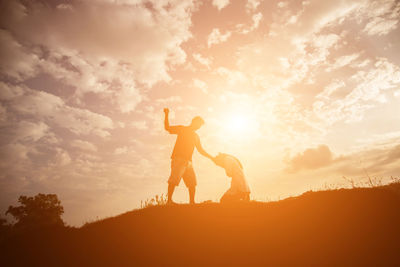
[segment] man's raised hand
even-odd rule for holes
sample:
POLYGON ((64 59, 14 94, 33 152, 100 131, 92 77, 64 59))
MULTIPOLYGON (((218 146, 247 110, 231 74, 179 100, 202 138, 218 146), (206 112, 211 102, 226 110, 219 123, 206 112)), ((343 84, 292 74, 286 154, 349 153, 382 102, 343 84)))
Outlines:
POLYGON ((165 114, 169 114, 169 109, 168 108, 164 108, 164 112, 165 114))

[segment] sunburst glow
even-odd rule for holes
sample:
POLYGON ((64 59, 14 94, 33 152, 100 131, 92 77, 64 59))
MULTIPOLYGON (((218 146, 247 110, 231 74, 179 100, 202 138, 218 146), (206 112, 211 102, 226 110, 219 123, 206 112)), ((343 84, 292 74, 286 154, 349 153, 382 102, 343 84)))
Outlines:
POLYGON ((223 134, 225 138, 230 137, 236 138, 249 137, 254 137, 257 135, 259 126, 257 122, 256 115, 251 113, 247 111, 238 111, 234 112, 231 112, 225 115, 223 119, 222 130, 223 130, 223 134))

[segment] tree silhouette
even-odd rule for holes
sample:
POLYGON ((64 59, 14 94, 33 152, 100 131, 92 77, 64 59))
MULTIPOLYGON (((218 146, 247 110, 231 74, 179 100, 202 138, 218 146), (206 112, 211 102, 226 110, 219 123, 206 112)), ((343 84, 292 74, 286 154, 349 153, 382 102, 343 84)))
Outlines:
POLYGON ((57 226, 64 226, 64 222, 61 218, 61 216, 64 212, 61 202, 58 198, 56 194, 38 194, 34 197, 20 196, 18 202, 22 205, 15 207, 10 205, 6 213, 7 214, 11 214, 17 221, 14 226, 24 228, 36 227, 57 226))

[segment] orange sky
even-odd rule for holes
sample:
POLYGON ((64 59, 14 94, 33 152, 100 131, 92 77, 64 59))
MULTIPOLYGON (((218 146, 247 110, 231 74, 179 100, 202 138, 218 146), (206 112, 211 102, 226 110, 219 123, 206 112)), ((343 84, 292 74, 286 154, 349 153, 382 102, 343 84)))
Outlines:
MULTIPOLYGON (((364 182, 366 175, 387 179, 400 175, 400 74, 399 33, 400 2, 393 0, 309 1, 215 0, 211 1, 117 0, 76 1, 60 0, 25 1, 9 0, 1 2, 0 29, 0 111, 1 133, 0 211, 4 212, 22 194, 57 193, 65 208, 64 220, 71 225, 80 225, 86 221, 113 215, 139 207, 140 201, 165 192, 174 137, 163 131, 163 107, 171 108, 171 124, 188 124, 193 116, 201 115, 207 123, 199 132, 204 149, 213 155, 219 152, 231 153, 242 161, 254 198, 260 200, 277 199, 333 184, 348 186, 342 176, 364 182)), ((196 152, 193 160, 198 179, 197 201, 218 200, 230 184, 223 170, 196 152)), ((176 201, 188 201, 186 190, 182 184, 176 191, 176 201)))

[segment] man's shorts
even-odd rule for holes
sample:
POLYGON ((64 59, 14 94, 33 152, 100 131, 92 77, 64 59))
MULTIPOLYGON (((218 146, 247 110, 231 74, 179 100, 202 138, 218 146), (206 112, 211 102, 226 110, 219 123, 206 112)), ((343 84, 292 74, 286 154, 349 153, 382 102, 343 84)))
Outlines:
POLYGON ((195 173, 191 162, 192 161, 179 158, 173 158, 171 162, 171 174, 168 181, 169 184, 177 186, 180 182, 183 177, 184 182, 187 187, 193 187, 197 185, 197 182, 195 173))

